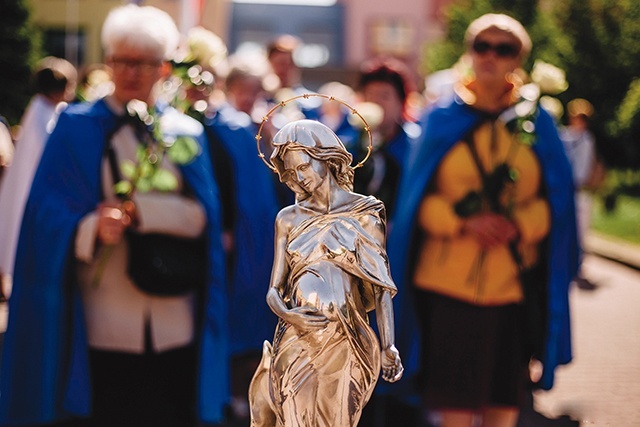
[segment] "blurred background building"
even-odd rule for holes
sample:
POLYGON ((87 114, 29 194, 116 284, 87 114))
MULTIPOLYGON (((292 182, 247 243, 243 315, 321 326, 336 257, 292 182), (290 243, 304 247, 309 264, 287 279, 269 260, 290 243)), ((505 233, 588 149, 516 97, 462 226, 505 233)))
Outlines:
MULTIPOLYGON (((296 61, 303 69, 303 79, 310 88, 315 89, 326 81, 335 80, 346 82, 364 60, 380 53, 403 59, 411 69, 418 69, 421 53, 420 46, 441 36, 444 26, 440 11, 450 0, 321 0, 149 0, 142 3, 159 7, 172 15, 183 34, 199 24, 224 38, 231 52, 247 52, 262 49, 276 35, 287 33, 299 36, 306 45, 296 53, 296 61)), ((43 47, 46 54, 62 57, 79 66, 99 62, 102 56, 100 41, 101 23, 109 10, 121 4, 122 0, 32 0, 33 21, 43 32, 43 47)))

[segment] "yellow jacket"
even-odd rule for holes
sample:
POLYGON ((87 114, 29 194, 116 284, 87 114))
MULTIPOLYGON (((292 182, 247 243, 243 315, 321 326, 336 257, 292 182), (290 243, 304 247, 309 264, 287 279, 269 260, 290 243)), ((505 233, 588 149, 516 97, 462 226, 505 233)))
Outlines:
MULTIPOLYGON (((461 233, 464 219, 455 214, 454 205, 471 191, 479 191, 482 186, 482 180, 467 143, 460 141, 446 154, 436 172, 429 191, 421 203, 418 219, 421 228, 425 234, 421 248, 414 276, 414 282, 418 288, 435 292, 478 305, 498 305, 520 302, 523 297, 518 276, 518 268, 507 245, 483 250, 474 237, 461 233)), ((550 215, 548 203, 539 196, 541 173, 537 158, 531 149, 517 140, 500 121, 487 121, 475 129, 472 140, 485 171, 491 172, 496 166, 504 162, 516 171, 517 180, 506 187, 500 196, 503 207, 509 206, 510 217, 519 230, 519 251, 525 265, 532 265, 537 259, 537 244, 548 234, 550 227, 550 215)))

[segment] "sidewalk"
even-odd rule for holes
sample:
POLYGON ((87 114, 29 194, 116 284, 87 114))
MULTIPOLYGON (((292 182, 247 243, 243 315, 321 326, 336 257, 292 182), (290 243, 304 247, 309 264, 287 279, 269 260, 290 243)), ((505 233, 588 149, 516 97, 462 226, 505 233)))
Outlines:
POLYGON ((585 239, 585 255, 583 263, 583 274, 594 284, 593 288, 572 287, 570 293, 572 320, 573 362, 557 369, 555 387, 547 392, 539 391, 534 393, 533 399, 524 410, 518 427, 623 427, 640 425, 640 322, 640 245, 591 232, 585 239))
POLYGON ((551 391, 538 391, 534 393, 534 406, 539 415, 536 419, 548 419, 549 423, 530 424, 525 427, 555 426, 560 427, 578 426, 585 427, 623 427, 640 426, 640 326, 640 270, 591 254, 586 254, 583 265, 583 274, 594 284, 592 288, 572 286, 570 293, 573 359, 571 363, 556 370, 556 383, 551 391))
POLYGON ((640 245, 631 243, 622 239, 605 235, 592 231, 585 236, 584 249, 587 253, 591 253, 595 255, 615 261, 636 269, 640 269, 640 245))

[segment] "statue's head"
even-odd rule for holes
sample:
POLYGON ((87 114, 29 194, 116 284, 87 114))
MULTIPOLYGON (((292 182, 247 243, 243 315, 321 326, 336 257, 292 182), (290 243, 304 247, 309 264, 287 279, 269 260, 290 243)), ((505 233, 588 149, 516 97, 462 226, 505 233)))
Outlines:
POLYGON ((298 120, 287 124, 278 131, 271 142, 274 148, 270 159, 277 171, 281 181, 285 183, 297 193, 304 192, 285 172, 283 156, 290 150, 301 150, 315 160, 325 163, 327 168, 335 179, 338 185, 348 191, 352 191, 353 185, 354 170, 350 165, 353 157, 346 149, 336 134, 324 124, 313 120, 298 120))

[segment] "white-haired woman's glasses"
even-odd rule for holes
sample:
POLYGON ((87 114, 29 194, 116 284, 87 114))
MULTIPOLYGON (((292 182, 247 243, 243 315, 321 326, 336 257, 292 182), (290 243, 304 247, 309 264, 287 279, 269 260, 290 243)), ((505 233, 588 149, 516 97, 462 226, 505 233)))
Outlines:
POLYGON ((109 62, 114 72, 118 73, 126 71, 130 69, 145 75, 149 75, 157 71, 163 62, 159 60, 147 60, 127 58, 117 57, 111 57, 109 62))

